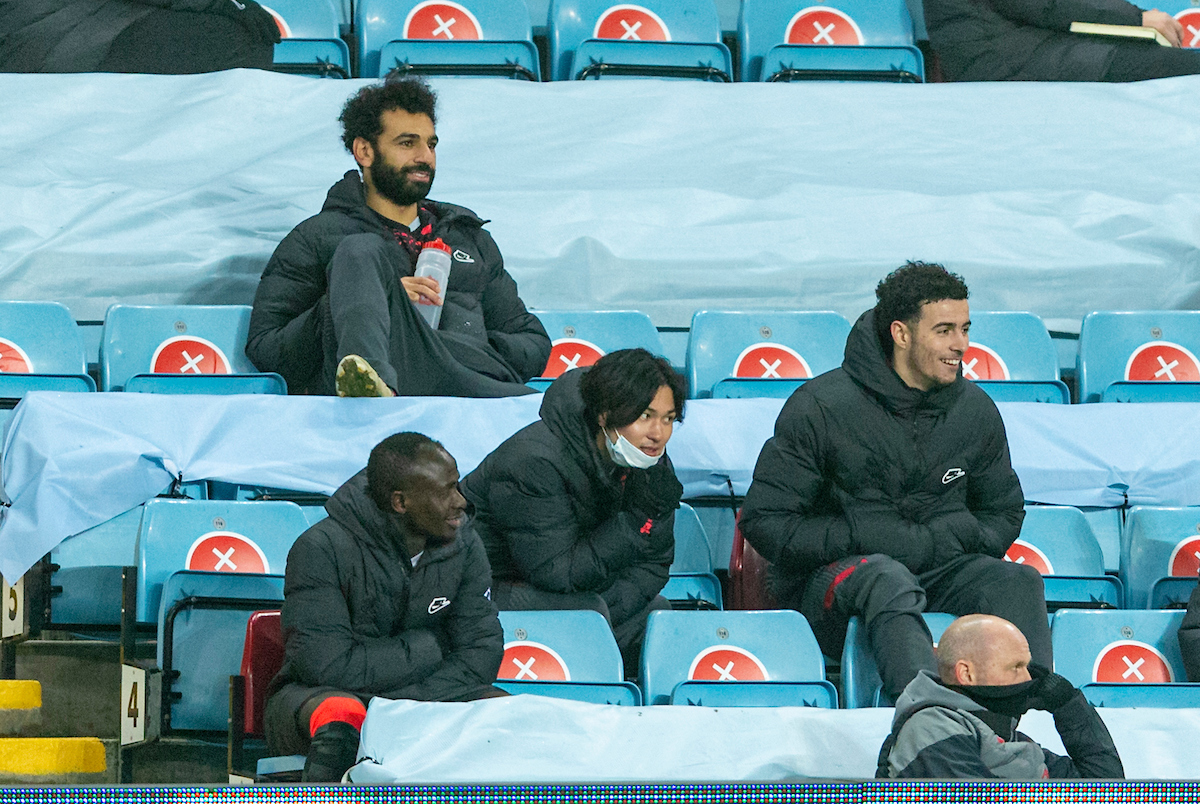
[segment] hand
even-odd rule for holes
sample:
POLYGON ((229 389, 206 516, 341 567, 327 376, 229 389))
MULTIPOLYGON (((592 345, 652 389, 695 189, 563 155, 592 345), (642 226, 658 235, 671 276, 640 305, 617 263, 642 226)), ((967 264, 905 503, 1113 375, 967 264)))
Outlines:
POLYGON ((280 29, 274 17, 254 0, 213 0, 205 10, 232 18, 261 40, 276 43, 281 41, 280 29))
POLYGON ((1169 14, 1155 9, 1146 11, 1142 15, 1142 26, 1153 28, 1163 35, 1174 47, 1181 47, 1183 28, 1180 22, 1169 14))
POLYGON ((659 518, 678 508, 684 490, 671 468, 663 461, 659 463, 646 470, 630 470, 625 483, 625 495, 628 508, 652 518, 659 518))
POLYGON ((1029 708, 1047 711, 1052 713, 1057 711, 1070 701, 1076 696, 1082 694, 1070 681, 1045 667, 1037 664, 1030 664, 1029 671, 1032 678, 1036 681, 1027 698, 1027 704, 1029 708))
POLYGON ((401 277, 401 283, 413 303, 427 303, 442 306, 443 302, 439 283, 433 277, 401 277))

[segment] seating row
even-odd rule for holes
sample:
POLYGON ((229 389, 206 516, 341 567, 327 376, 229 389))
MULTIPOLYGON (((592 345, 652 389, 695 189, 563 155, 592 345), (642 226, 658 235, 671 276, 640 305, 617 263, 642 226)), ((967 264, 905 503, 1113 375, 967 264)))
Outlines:
MULTIPOLYGON (((904 0, 836 0, 818 5, 776 0, 742 0, 737 37, 741 81, 854 80, 923 81, 923 57, 915 45, 914 25, 904 0)), ((615 76, 686 78, 729 82, 735 75, 730 51, 724 43, 716 7, 712 0, 644 0, 636 5, 605 0, 551 0, 548 17, 550 78, 557 81, 615 76)), ((379 77, 396 68, 403 73, 461 76, 495 76, 536 81, 541 79, 541 59, 533 41, 528 7, 520 0, 358 0, 353 30, 359 56, 359 77, 379 77)), ((274 13, 284 40, 276 47, 275 64, 282 71, 348 78, 350 68, 349 52, 339 36, 338 19, 332 0, 270 0, 265 5, 274 13)))
MULTIPOLYGON (((243 354, 251 309, 245 306, 135 306, 116 304, 106 314, 100 353, 100 389, 168 393, 287 393, 278 374, 257 372, 243 354)), ((786 397, 807 379, 840 365, 850 323, 837 313, 809 311, 698 311, 692 318, 685 370, 692 398, 786 397)), ((1077 368, 1079 401, 1193 401, 1200 398, 1200 311, 1092 312, 1083 319, 1077 368)), ((971 344, 963 358, 963 375, 977 382, 998 401, 1070 402, 1069 391, 1060 379, 1056 349, 1042 321, 1031 313, 978 311, 972 314, 971 344)), ((0 302, 0 398, 17 399, 29 390, 89 391, 97 387, 88 375, 80 335, 66 308, 54 302, 0 302)), ((658 332, 647 315, 633 311, 538 311, 553 341, 553 349, 542 377, 530 383, 540 390, 570 368, 589 365, 610 350, 639 347, 661 354, 663 350, 658 332)))

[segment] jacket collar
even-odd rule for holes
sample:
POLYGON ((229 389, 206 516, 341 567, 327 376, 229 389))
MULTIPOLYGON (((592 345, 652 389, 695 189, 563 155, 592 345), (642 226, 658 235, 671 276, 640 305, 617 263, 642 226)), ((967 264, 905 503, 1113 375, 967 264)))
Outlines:
POLYGON ((888 410, 894 413, 911 415, 922 408, 938 412, 949 410, 957 401, 967 382, 960 374, 952 384, 923 391, 908 387, 891 366, 875 331, 873 309, 863 313, 853 327, 846 343, 842 367, 852 379, 874 397, 888 410))

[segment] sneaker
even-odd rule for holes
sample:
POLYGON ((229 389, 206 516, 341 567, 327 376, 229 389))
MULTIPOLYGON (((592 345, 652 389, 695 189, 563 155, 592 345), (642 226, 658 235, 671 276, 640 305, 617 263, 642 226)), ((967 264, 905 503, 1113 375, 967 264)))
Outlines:
POLYGON ((339 362, 335 377, 336 392, 339 397, 391 397, 395 394, 381 379, 377 373, 366 360, 357 355, 348 355, 339 362))

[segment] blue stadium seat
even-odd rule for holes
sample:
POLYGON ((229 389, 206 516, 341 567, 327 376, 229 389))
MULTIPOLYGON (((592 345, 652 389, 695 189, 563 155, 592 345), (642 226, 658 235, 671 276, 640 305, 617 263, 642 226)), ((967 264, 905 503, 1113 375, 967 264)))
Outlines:
MULTIPOLYGON (((1120 573, 1126 592, 1126 604, 1129 608, 1140 609, 1154 607, 1152 593, 1160 579, 1176 579, 1182 583, 1184 590, 1173 590, 1186 602, 1185 589, 1188 593, 1200 570, 1200 507, 1167 507, 1135 506, 1129 510, 1122 535, 1120 573)), ((1171 588, 1160 584, 1160 595, 1171 588)), ((1169 605, 1170 601, 1159 599, 1158 605, 1169 605)))
POLYGON ((1200 401, 1200 311, 1188 310, 1116 312, 1093 312, 1084 317, 1081 328, 1077 369, 1078 396, 1079 402, 1163 402, 1200 401))
POLYGON ((331 0, 268 0, 264 7, 275 16, 282 38, 274 48, 274 70, 282 72, 323 77, 349 78, 351 67, 348 45, 340 38, 338 11, 331 0))
POLYGON ((156 499, 145 504, 138 543, 137 623, 153 623, 157 620, 164 583, 175 571, 186 570, 226 573, 283 574, 289 549, 296 539, 309 525, 301 509, 295 503, 279 501, 260 502, 201 501, 156 499))
POLYGON ((68 308, 55 302, 43 302, 2 300, 0 304, 0 400, 11 400, 3 407, 10 408, 29 391, 96 391, 96 384, 88 374, 81 336, 68 308))
POLYGON ((1080 687, 1085 697, 1093 706, 1102 707, 1132 708, 1139 707, 1164 708, 1200 708, 1200 683, 1133 684, 1101 683, 1090 683, 1080 687))
POLYGON ((918 82, 925 80, 923 58, 915 43, 913 22, 904 0, 832 0, 816 4, 786 0, 742 0, 738 33, 742 81, 839 80, 872 80, 918 82))
POLYGON ((640 347, 660 356, 663 350, 658 331, 646 314, 635 311, 534 311, 552 340, 553 347, 542 376, 532 380, 527 384, 543 392, 554 379, 572 368, 592 365, 599 357, 616 350, 640 347))
POLYGON ((1079 508, 1087 520, 1102 550, 1104 558, 1104 568, 1106 573, 1117 573, 1120 567, 1120 554, 1121 536, 1124 526, 1124 515, 1125 511, 1123 507, 1113 507, 1109 508, 1083 506, 1079 508))
POLYGON ((597 611, 502 611, 498 614, 504 631, 505 649, 496 685, 510 692, 535 694, 601 703, 641 705, 640 691, 632 684, 624 681, 622 658, 607 621, 597 611))
POLYGON ((1122 606, 1123 591, 1120 579, 1105 575, 1103 553, 1083 513, 1075 508, 1067 506, 1039 506, 1025 506, 1026 514, 1019 537, 1006 553, 1006 560, 1032 565, 1043 575, 1046 603, 1052 609, 1063 607, 1096 608, 1118 608, 1122 606))
POLYGON ((1178 611, 1096 610, 1092 611, 1061 609, 1052 618, 1051 631, 1056 671, 1089 694, 1085 685, 1095 683, 1124 685, 1120 695, 1124 706, 1162 706, 1171 704, 1158 685, 1184 683, 1186 679, 1177 639, 1177 631, 1185 612, 1178 611), (1135 689, 1142 684, 1150 685, 1143 691, 1135 689))
POLYGON ((674 559, 670 569, 670 579, 661 594, 677 608, 700 608, 719 609, 723 608, 720 583, 713 572, 710 543, 704 528, 695 510, 686 503, 681 503, 675 515, 674 535, 675 541, 674 559))
MULTIPOLYGON (((849 620, 841 661, 841 693, 844 708, 861 708, 879 706, 889 706, 894 703, 885 699, 876 663, 868 643, 868 637, 859 617, 855 616, 849 620)), ((946 628, 955 619, 954 615, 942 613, 924 613, 924 618, 935 645, 946 628)))
POLYGON ((712 686, 736 688, 715 691, 723 705, 750 706, 799 705, 837 708, 837 690, 825 679, 823 658, 808 623, 799 612, 788 610, 762 611, 655 611, 649 615, 641 659, 639 681, 646 704, 714 705, 708 696, 712 686), (760 682, 742 688, 741 681, 760 682))
POLYGON ((732 81, 732 61, 728 48, 722 43, 720 22, 713 0, 644 0, 636 5, 603 0, 551 0, 549 11, 550 57, 553 80, 559 81, 609 76, 683 78, 723 81, 732 81))
POLYGON ((163 584, 157 620, 157 660, 162 672, 162 709, 164 729, 217 731, 227 729, 229 677, 238 673, 241 663, 247 621, 253 611, 282 605, 284 576, 227 572, 178 571, 169 575, 163 584))
POLYGON ((1005 312, 971 311, 970 346, 963 359, 963 375, 976 382, 996 401, 1048 402, 1066 404, 1070 402, 1069 388, 1060 380, 1057 351, 1042 320, 1036 315, 1026 312, 1005 312))
POLYGON ((134 306, 114 304, 107 310, 100 352, 101 385, 104 391, 135 391, 179 394, 188 393, 234 394, 241 393, 286 394, 286 385, 279 374, 257 372, 244 353, 251 307, 247 306, 198 306, 186 305, 134 306))
POLYGON ((698 311, 693 316, 687 352, 686 374, 691 398, 758 396, 787 396, 805 380, 840 366, 850 325, 844 317, 832 312, 788 311, 698 311))
POLYGON ((51 622, 55 625, 119 625, 121 609, 121 570, 136 561, 138 536, 144 507, 140 505, 107 521, 64 540, 51 551, 51 564, 56 567, 51 576, 52 591, 50 600, 51 622))
POLYGON ((529 12, 524 0, 359 0, 355 14, 361 77, 382 77, 395 68, 406 74, 517 78, 540 81, 540 62, 532 37, 529 12))

